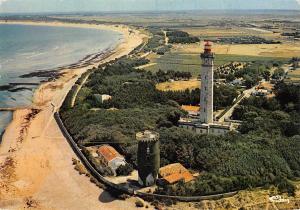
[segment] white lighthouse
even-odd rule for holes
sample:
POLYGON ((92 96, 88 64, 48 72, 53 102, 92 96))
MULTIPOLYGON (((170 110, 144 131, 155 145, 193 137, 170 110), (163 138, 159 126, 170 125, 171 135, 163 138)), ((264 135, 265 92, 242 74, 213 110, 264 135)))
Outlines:
POLYGON ((202 64, 201 79, 201 87, 200 108, 200 122, 205 124, 209 124, 213 123, 213 96, 214 74, 213 70, 214 66, 214 54, 212 51, 212 46, 211 42, 207 41, 205 44, 203 53, 201 53, 202 64))
POLYGON ((179 122, 179 126, 186 129, 194 131, 198 134, 204 134, 223 135, 233 130, 232 124, 229 122, 222 122, 222 123, 214 121, 213 111, 213 103, 214 81, 214 61, 215 55, 212 51, 212 42, 207 41, 204 46, 204 51, 200 56, 202 60, 201 82, 200 105, 200 117, 196 119, 194 117, 182 118, 179 122))

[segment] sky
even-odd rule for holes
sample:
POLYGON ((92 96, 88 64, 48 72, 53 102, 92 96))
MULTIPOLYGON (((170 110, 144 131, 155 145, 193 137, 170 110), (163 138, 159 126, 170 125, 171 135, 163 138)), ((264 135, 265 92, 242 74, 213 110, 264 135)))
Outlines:
POLYGON ((221 9, 265 9, 300 10, 300 0, 0 0, 0 13, 12 13, 35 12, 69 12, 92 11, 145 11, 176 10, 191 10, 214 9, 216 10, 221 9))

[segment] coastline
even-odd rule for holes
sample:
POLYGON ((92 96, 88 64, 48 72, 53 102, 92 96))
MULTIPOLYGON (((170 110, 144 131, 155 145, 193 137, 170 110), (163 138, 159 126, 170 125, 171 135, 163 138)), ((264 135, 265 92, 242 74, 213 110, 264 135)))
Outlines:
POLYGON ((101 25, 82 23, 68 23, 57 21, 49 22, 31 21, 19 21, 11 20, 13 21, 7 20, 9 21, 0 20, 0 24, 11 24, 22 25, 41 26, 45 26, 64 27, 68 27, 83 28, 96 29, 113 31, 123 33, 128 29, 128 27, 124 25, 107 25, 101 24, 101 25))
MULTIPOLYGON (((115 48, 104 55, 88 61, 87 65, 81 66, 68 66, 68 68, 59 71, 63 74, 56 79, 41 84, 34 92, 32 107, 15 111, 11 122, 6 128, 0 147, 0 166, 7 168, 5 176, 2 176, 3 171, 0 171, 0 208, 8 208, 17 209, 25 205, 24 199, 32 199, 41 209, 77 209, 81 209, 95 205, 105 208, 123 209, 125 207, 131 210, 134 206, 134 202, 130 201, 123 201, 101 202, 101 195, 104 199, 111 199, 107 193, 89 182, 89 178, 81 176, 73 169, 72 162, 72 158, 77 158, 61 133, 53 117, 53 113, 60 107, 66 95, 79 77, 83 73, 89 69, 123 56, 128 54, 136 47, 142 43, 144 36, 138 31, 130 29, 126 26, 81 24, 66 23, 58 22, 0 21, 0 24, 13 24, 36 25, 66 27, 71 27, 94 28, 104 30, 112 30, 123 34, 123 40, 115 48), (84 199, 80 199, 80 195, 84 196, 84 199), (61 198, 62 194, 64 197, 63 201, 61 198)), ((85 62, 85 58, 78 62, 85 62)))
MULTIPOLYGON (((98 65, 104 59, 105 59, 113 53, 124 40, 124 37, 121 37, 115 45, 102 50, 102 51, 91 54, 86 55, 76 62, 50 69, 33 71, 20 76, 20 78, 39 77, 45 78, 40 83, 34 84, 35 88, 28 88, 28 85, 34 85, 28 83, 20 84, 11 83, 7 85, 0 86, 0 89, 5 90, 12 92, 16 92, 25 89, 32 90, 33 94, 38 90, 38 88, 42 83, 51 81, 57 79, 63 75, 65 70, 69 70, 82 68, 86 67, 91 68, 98 65), (17 89, 16 87, 20 85, 24 85, 17 89)), ((57 22, 46 22, 24 21, 6 21, 0 20, 0 25, 19 25, 42 26, 54 27, 75 28, 80 28, 102 30, 113 31, 123 35, 127 27, 116 25, 104 25, 82 24, 69 23, 57 22)), ((12 121, 13 116, 10 121, 3 129, 2 135, 0 135, 0 146, 2 141, 2 137, 4 134, 6 129, 12 121)), ((14 111, 11 111, 12 116, 14 111)), ((32 101, 34 99, 32 96, 32 101)))

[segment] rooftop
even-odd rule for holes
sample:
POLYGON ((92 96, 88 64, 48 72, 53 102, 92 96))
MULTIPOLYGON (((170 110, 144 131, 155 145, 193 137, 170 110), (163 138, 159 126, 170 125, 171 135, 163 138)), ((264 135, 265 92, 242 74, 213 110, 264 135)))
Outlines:
POLYGON ((189 182, 193 180, 194 180, 194 179, 193 175, 189 172, 184 172, 182 173, 178 173, 172 174, 168 176, 164 177, 164 180, 168 182, 169 184, 173 184, 181 180, 183 180, 185 182, 189 182))
POLYGON ((137 133, 136 135, 136 139, 139 141, 157 141, 159 138, 159 134, 156 132, 151 131, 147 130, 146 131, 137 133))
POLYGON ((103 156, 107 162, 109 162, 114 159, 118 157, 123 158, 123 156, 117 152, 114 148, 108 145, 102 145, 104 146, 100 146, 97 151, 98 154, 103 156))
POLYGON ((186 105, 182 105, 181 108, 186 111, 191 112, 189 111, 194 112, 199 112, 200 108, 200 106, 194 106, 186 105))
POLYGON ((193 180, 194 180, 194 178, 192 174, 182 165, 179 163, 175 163, 163 167, 159 169, 159 175, 170 184, 176 183, 177 182, 181 180, 184 180, 185 182, 189 182, 193 180))

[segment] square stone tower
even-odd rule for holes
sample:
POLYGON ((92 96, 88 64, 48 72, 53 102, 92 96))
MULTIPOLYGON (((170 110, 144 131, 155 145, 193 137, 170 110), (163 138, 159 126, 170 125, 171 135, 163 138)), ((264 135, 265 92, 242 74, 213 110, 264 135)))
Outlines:
POLYGON ((200 122, 204 124, 209 124, 213 123, 213 96, 214 74, 213 70, 214 66, 214 59, 215 55, 212 51, 212 43, 208 41, 207 41, 204 46, 204 51, 201 55, 202 62, 201 81, 201 86, 200 107, 200 122))

